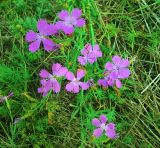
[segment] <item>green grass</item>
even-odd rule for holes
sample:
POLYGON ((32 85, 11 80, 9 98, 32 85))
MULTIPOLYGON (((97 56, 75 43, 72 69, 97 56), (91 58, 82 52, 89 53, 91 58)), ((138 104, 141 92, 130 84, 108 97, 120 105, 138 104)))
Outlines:
MULTIPOLYGON (((0 147, 4 148, 7 147, 45 147, 50 148, 54 147, 75 148, 79 147, 84 148, 118 147, 122 148, 131 147, 154 148, 160 145, 160 74, 160 11, 160 0, 83 0, 79 1, 65 0, 39 0, 35 1, 31 0, 4 0, 0 2, 0 91, 0 95, 7 95, 10 90, 14 92, 14 97, 3 104, 0 104, 0 147), (129 58, 131 62, 130 69, 132 73, 130 77, 123 81, 123 87, 119 90, 114 88, 102 89, 97 85, 84 92, 82 91, 77 95, 66 93, 63 87, 60 93, 56 95, 52 92, 44 98, 36 92, 40 84, 39 71, 44 68, 49 70, 53 62, 60 62, 72 72, 76 72, 78 68, 83 68, 77 63, 77 58, 81 50, 86 43, 98 43, 103 51, 103 58, 98 59, 97 63, 83 67, 87 71, 86 80, 93 78, 96 82, 101 75, 106 62, 111 60, 112 55, 120 55, 125 58, 129 58), (57 13, 63 9, 70 10, 74 8, 81 8, 83 11, 83 16, 86 20, 86 26, 82 28, 77 28, 72 36, 61 35, 60 39, 54 38, 54 40, 62 45, 61 49, 56 52, 47 53, 42 49, 33 54, 28 51, 28 45, 24 39, 26 32, 31 29, 36 30, 36 24, 38 19, 45 18, 50 22, 55 22, 57 19, 57 13), (103 136, 97 140, 91 135, 94 128, 91 124, 91 119, 97 117, 102 113, 107 115, 109 121, 115 122, 117 126, 117 131, 120 137, 114 140, 110 140, 103 136), (15 118, 22 118, 21 123, 13 124, 15 118)), ((64 82, 63 86, 68 83, 64 82)))

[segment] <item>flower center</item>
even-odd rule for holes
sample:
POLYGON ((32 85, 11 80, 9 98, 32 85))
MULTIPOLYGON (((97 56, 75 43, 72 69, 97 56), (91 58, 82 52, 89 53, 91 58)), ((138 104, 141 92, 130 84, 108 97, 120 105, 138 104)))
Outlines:
POLYGON ((45 36, 40 34, 39 35, 38 33, 37 38, 41 40, 45 38, 45 36))
POLYGON ((73 81, 75 84, 79 84, 79 80, 75 78, 73 81))
POLYGON ((118 65, 114 65, 113 68, 114 70, 118 71, 120 69, 118 65))
POLYGON ((49 78, 49 80, 54 81, 56 78, 56 76, 54 75, 50 75, 49 78))
POLYGON ((104 130, 106 129, 106 126, 103 122, 100 127, 104 130))
POLYGON ((105 76, 104 79, 108 81, 109 80, 109 76, 105 76))
POLYGON ((73 25, 75 21, 75 18, 71 16, 69 16, 64 20, 66 20, 65 24, 68 25, 73 25))

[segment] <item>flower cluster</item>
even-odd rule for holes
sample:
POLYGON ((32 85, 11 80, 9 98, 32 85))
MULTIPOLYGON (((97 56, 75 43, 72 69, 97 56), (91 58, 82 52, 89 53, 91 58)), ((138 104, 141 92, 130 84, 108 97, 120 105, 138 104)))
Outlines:
POLYGON ((58 14, 58 16, 61 20, 62 21, 58 21, 56 24, 58 27, 58 29, 64 31, 65 34, 72 34, 74 31, 74 26, 77 27, 81 27, 85 25, 85 21, 82 17, 81 19, 80 17, 82 13, 80 9, 74 8, 76 9, 73 9, 71 13, 67 12, 69 11, 63 10, 58 14))
POLYGON ((47 94, 51 89, 56 93, 57 93, 60 91, 60 87, 61 88, 59 83, 57 79, 60 77, 61 77, 65 76, 68 70, 67 68, 62 66, 61 64, 57 63, 55 64, 53 64, 52 67, 52 74, 51 74, 47 71, 44 69, 40 71, 39 75, 42 79, 41 81, 42 87, 38 88, 38 92, 43 94, 43 96, 47 95, 47 94))
POLYGON ((59 82, 58 81, 59 78, 62 77, 63 77, 70 81, 66 86, 66 90, 69 92, 78 93, 80 90, 80 88, 84 90, 87 90, 89 87, 90 86, 88 82, 81 82, 80 79, 82 79, 85 75, 85 71, 80 69, 77 72, 77 79, 72 72, 68 71, 68 69, 67 68, 62 66, 61 64, 57 63, 52 65, 52 71, 51 75, 47 70, 44 69, 40 71, 39 76, 42 78, 41 81, 40 80, 42 86, 39 89, 38 87, 38 92, 43 94, 43 96, 46 96, 50 90, 54 90, 52 91, 56 93, 60 92, 61 87, 59 82))
POLYGON ((114 56, 112 59, 113 62, 111 63, 112 62, 107 62, 105 66, 104 78, 99 80, 98 82, 99 84, 100 85, 104 87, 113 86, 115 84, 116 84, 117 88, 121 88, 122 86, 122 84, 120 80, 123 79, 128 78, 130 74, 130 70, 127 68, 129 65, 130 64, 128 60, 127 59, 123 59, 119 56, 114 56))
MULTIPOLYGON (((30 43, 29 47, 29 51, 35 52, 40 48, 41 42, 43 45, 45 50, 49 52, 54 50, 60 47, 60 45, 53 42, 50 36, 57 36, 61 30, 65 34, 69 35, 73 33, 76 27, 81 27, 85 25, 85 20, 81 18, 82 11, 76 8, 69 12, 63 9, 58 15, 60 20, 53 24, 48 24, 46 20, 42 19, 38 21, 37 25, 38 33, 31 30, 26 34, 26 41, 30 43)), ((76 76, 70 71, 65 67, 64 67, 59 63, 54 63, 52 66, 52 71, 50 74, 47 70, 43 69, 40 71, 39 75, 41 78, 41 87, 38 88, 38 93, 40 93, 45 97, 51 89, 55 93, 59 93, 61 89, 61 83, 60 85, 61 80, 66 80, 70 81, 65 86, 66 91, 73 93, 77 93, 81 90, 87 90, 90 86, 94 85, 94 81, 95 80, 91 79, 86 82, 80 80, 86 75, 86 71, 79 69, 77 71, 76 76)), ((122 87, 121 79, 129 78, 130 72, 128 67, 130 63, 128 59, 123 59, 119 56, 113 56, 112 62, 107 62, 105 66, 104 78, 98 80, 98 85, 105 87, 112 86, 116 85, 118 89, 122 87)), ((97 127, 92 134, 96 137, 100 137, 105 131, 105 135, 112 139, 117 137, 115 129, 115 123, 110 123, 106 124, 107 120, 106 115, 101 115, 99 119, 95 118, 92 120, 92 124, 97 127)), ((98 44, 92 45, 88 42, 81 51, 81 55, 77 59, 80 64, 84 66, 88 63, 92 64, 97 61, 98 58, 102 57, 102 52, 98 44)))
POLYGON ((113 139, 117 137, 117 135, 115 129, 115 125, 114 123, 110 123, 106 124, 107 120, 106 116, 104 115, 100 115, 100 118, 99 119, 95 118, 92 120, 92 123, 95 127, 96 125, 96 128, 93 133, 94 136, 98 138, 99 137, 103 134, 104 131, 105 133, 105 135, 111 139, 113 139))
POLYGON ((40 44, 42 43, 44 47, 45 50, 49 52, 54 50, 60 47, 60 45, 56 44, 49 38, 48 37, 53 35, 54 37, 59 31, 63 31, 66 34, 72 34, 74 31, 74 27, 81 27, 85 25, 85 20, 82 18, 80 18, 81 14, 82 13, 80 9, 75 8, 71 13, 71 15, 68 11, 62 10, 58 15, 58 17, 63 21, 59 21, 54 24, 48 24, 46 20, 42 19, 38 21, 37 26, 37 30, 38 28, 39 33, 36 33, 32 30, 29 31, 26 35, 26 41, 30 43, 29 47, 29 51, 34 52, 35 52, 40 48, 40 44))

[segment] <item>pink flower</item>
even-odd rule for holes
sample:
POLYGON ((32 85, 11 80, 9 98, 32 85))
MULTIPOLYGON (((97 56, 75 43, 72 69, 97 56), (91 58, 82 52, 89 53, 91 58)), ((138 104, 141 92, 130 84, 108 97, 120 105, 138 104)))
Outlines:
POLYGON ((81 14, 82 13, 80 9, 76 8, 74 9, 73 9, 71 13, 67 12, 69 11, 63 10, 58 14, 58 17, 62 20, 60 21, 59 21, 56 23, 59 29, 64 31, 65 34, 72 34, 74 31, 74 26, 79 27, 81 27, 85 25, 85 20, 82 18, 80 18, 81 14))
POLYGON ((117 88, 121 88, 122 86, 121 79, 123 79, 128 78, 130 74, 130 70, 127 68, 129 65, 129 61, 126 59, 120 59, 122 58, 118 56, 114 56, 112 59, 113 63, 109 62, 107 62, 105 66, 106 70, 104 74, 105 75, 103 79, 98 80, 98 84, 104 87, 113 86, 114 86, 115 83, 117 87, 117 88))
POLYGON ((95 118, 92 120, 92 123, 95 127, 96 125, 96 128, 93 133, 94 136, 98 138, 99 137, 103 134, 104 130, 105 131, 105 135, 109 137, 111 139, 113 139, 117 137, 117 135, 115 131, 115 124, 113 123, 106 124, 107 120, 106 116, 104 115, 100 115, 100 118, 99 119, 95 118))
POLYGON ((123 59, 119 56, 114 56, 112 59, 113 62, 111 63, 112 62, 107 62, 105 66, 106 70, 110 71, 110 77, 113 79, 121 79, 128 78, 130 74, 130 70, 126 67, 128 67, 130 63, 127 59, 123 59))
POLYGON ((52 24, 48 24, 46 20, 39 20, 37 26, 37 27, 39 31, 39 33, 35 33, 34 31, 30 30, 26 35, 26 41, 30 43, 29 47, 29 51, 34 52, 36 52, 40 47, 41 42, 42 42, 45 50, 47 51, 51 51, 59 47, 58 46, 58 45, 54 43, 51 39, 47 38, 48 36, 53 35, 57 33, 57 29, 56 25, 52 24))
POLYGON ((41 81, 42 87, 38 88, 38 92, 43 94, 43 96, 47 95, 47 94, 51 89, 56 93, 58 93, 60 90, 60 85, 58 81, 57 82, 57 78, 61 77, 66 75, 67 71, 68 71, 66 67, 62 67, 62 65, 58 63, 54 64, 52 66, 52 74, 51 74, 47 71, 45 69, 41 70, 39 74, 42 79, 41 81))
POLYGON ((77 79, 72 72, 67 72, 66 77, 67 80, 72 81, 66 85, 66 90, 69 92, 78 93, 80 91, 80 87, 82 90, 87 90, 89 87, 89 83, 87 82, 81 82, 80 79, 82 79, 85 75, 85 71, 80 69, 77 71, 77 79))
POLYGON ((79 55, 78 60, 81 65, 85 65, 87 62, 92 64, 97 61, 97 58, 102 57, 102 52, 101 52, 98 44, 97 44, 93 46, 90 44, 86 44, 83 50, 81 50, 81 54, 84 56, 80 56, 79 55))

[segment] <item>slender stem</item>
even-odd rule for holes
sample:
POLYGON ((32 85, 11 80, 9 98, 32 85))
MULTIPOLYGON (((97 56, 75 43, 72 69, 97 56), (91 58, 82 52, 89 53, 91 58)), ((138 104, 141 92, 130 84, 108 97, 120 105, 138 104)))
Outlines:
POLYGON ((92 18, 91 13, 91 7, 92 3, 91 0, 88 0, 89 12, 89 19, 90 29, 90 33, 92 45, 96 44, 95 43, 94 29, 93 28, 92 20, 91 16, 92 18))

